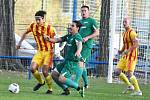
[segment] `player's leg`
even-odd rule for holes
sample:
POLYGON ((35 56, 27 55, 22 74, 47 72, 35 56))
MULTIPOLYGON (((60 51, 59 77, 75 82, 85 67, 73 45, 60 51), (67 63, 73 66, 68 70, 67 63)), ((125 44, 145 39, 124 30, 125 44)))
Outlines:
POLYGON ((123 73, 121 69, 117 68, 116 67, 114 74, 116 76, 120 78, 120 80, 121 80, 126 84, 128 85, 126 86, 130 86, 131 84, 128 79, 126 75, 123 73))
POLYGON ((45 78, 46 84, 47 82, 48 89, 46 93, 48 94, 52 94, 52 90, 53 92, 52 87, 52 78, 50 74, 49 76, 49 67, 47 65, 43 65, 42 70, 42 72, 45 78))
POLYGON ((63 95, 69 95, 70 93, 70 92, 67 85, 64 84, 59 81, 59 78, 60 74, 57 69, 56 67, 52 72, 52 77, 56 84, 61 87, 64 91, 62 94, 63 95))
POLYGON ((78 68, 78 62, 66 61, 65 62, 63 69, 61 71, 61 75, 59 77, 59 81, 64 84, 68 86, 69 87, 76 89, 78 92, 79 90, 82 97, 84 96, 84 90, 82 90, 82 87, 81 89, 77 82, 73 81, 71 78, 71 76, 75 74, 76 76, 76 72, 78 68))
POLYGON ((136 78, 133 74, 131 74, 130 81, 133 86, 134 86, 134 90, 136 90, 130 95, 136 95, 141 96, 142 94, 141 90, 140 90, 138 82, 136 78))
POLYGON ((38 90, 41 86, 45 84, 45 82, 42 78, 41 74, 38 72, 37 68, 37 64, 33 62, 31 65, 32 67, 31 71, 33 75, 38 82, 38 84, 33 88, 33 92, 34 91, 38 90))
POLYGON ((115 69, 115 73, 118 77, 119 76, 120 79, 128 86, 132 85, 131 84, 128 79, 127 76, 121 71, 125 71, 127 61, 125 60, 127 59, 121 58, 117 65, 117 68, 115 69))
POLYGON ((88 78, 86 66, 86 63, 88 63, 88 60, 91 54, 91 48, 88 48, 88 47, 84 45, 81 53, 83 60, 84 58, 83 71, 82 76, 84 83, 85 88, 89 88, 88 87, 89 82, 88 84, 88 78))
POLYGON ((89 85, 88 80, 88 76, 86 66, 85 67, 86 64, 84 62, 84 66, 82 76, 84 83, 84 87, 87 88, 88 88, 88 83, 89 85))
POLYGON ((68 86, 73 88, 77 90, 78 92, 79 90, 79 92, 83 98, 84 96, 84 87, 81 88, 78 84, 79 83, 77 83, 69 78, 67 78, 62 75, 59 76, 59 81, 67 85, 68 86))
POLYGON ((76 71, 76 76, 74 80, 75 82, 79 83, 80 78, 81 79, 83 71, 83 66, 84 62, 79 62, 78 67, 76 71))
POLYGON ((38 83, 33 89, 33 91, 35 91, 39 89, 39 88, 45 84, 45 82, 42 78, 41 74, 39 73, 38 68, 41 64, 42 60, 40 52, 37 52, 37 55, 36 53, 32 60, 31 67, 31 71, 33 75, 38 82, 38 83))
POLYGON ((65 60, 63 63, 59 63, 52 72, 52 77, 56 84, 62 88, 63 89, 63 93, 60 94, 65 95, 69 95, 70 93, 70 92, 67 85, 66 85, 59 81, 59 77, 61 73, 61 72, 64 73, 66 72, 64 71, 65 72, 62 71, 64 67, 66 63, 65 64, 65 60))
POLYGON ((128 67, 129 65, 128 69, 128 73, 127 73, 131 83, 134 87, 135 92, 130 95, 137 95, 141 96, 142 94, 141 90, 140 90, 138 82, 136 78, 133 74, 136 64, 136 60, 130 60, 128 63, 128 67))
POLYGON ((43 56, 44 56, 43 63, 42 72, 45 78, 48 88, 47 92, 45 93, 50 94, 52 93, 52 78, 50 74, 49 76, 49 70, 51 70, 52 66, 52 62, 53 54, 52 53, 47 51, 48 52, 42 52, 43 56))
MULTIPOLYGON (((77 66, 78 68, 76 61, 75 63, 71 61, 65 61, 63 64, 63 68, 61 70, 60 72, 59 70, 60 74, 58 80, 62 83, 68 86, 69 87, 75 88, 75 90, 78 86, 78 83, 74 82, 76 81, 71 80, 71 78, 72 74, 76 72, 76 69, 72 69, 72 66, 77 66)), ((60 68, 59 66, 59 68, 58 71, 60 68)))
POLYGON ((127 85, 127 89, 124 90, 123 93, 127 93, 129 89, 131 92, 134 88, 130 82, 128 78, 125 74, 126 73, 121 72, 125 70, 126 66, 126 59, 121 58, 117 65, 117 68, 116 68, 114 73, 116 77, 117 75, 120 79, 121 80, 127 85))

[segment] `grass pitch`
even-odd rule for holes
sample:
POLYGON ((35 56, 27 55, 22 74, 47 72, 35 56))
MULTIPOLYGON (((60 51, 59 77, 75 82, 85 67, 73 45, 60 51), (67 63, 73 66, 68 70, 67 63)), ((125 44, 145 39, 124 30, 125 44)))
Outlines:
POLYGON ((76 90, 72 89, 71 91, 71 95, 65 96, 61 96, 60 94, 62 91, 54 82, 53 87, 53 91, 54 91, 52 95, 45 94, 46 90, 47 92, 47 87, 46 85, 41 88, 38 91, 34 92, 32 90, 34 86, 35 84, 36 86, 36 80, 33 78, 30 80, 27 79, 27 74, 25 73, 15 72, 5 71, 1 71, 0 74, 0 100, 150 100, 150 86, 149 84, 145 85, 140 84, 141 89, 143 93, 143 96, 130 96, 130 94, 123 94, 121 93, 125 86, 124 84, 110 84, 106 83, 106 80, 101 78, 96 78, 98 79, 92 78, 90 80, 90 85, 89 89, 85 91, 85 96, 83 99, 76 90), (18 94, 14 94, 9 92, 8 89, 9 84, 14 83, 14 82, 19 84, 20 88, 20 92, 18 94))

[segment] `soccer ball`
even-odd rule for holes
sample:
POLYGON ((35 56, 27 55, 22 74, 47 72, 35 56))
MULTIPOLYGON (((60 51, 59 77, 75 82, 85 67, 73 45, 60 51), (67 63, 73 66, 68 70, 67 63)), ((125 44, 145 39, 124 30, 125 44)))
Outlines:
POLYGON ((20 91, 19 86, 17 83, 13 83, 9 85, 8 90, 12 93, 19 93, 19 89, 20 91))

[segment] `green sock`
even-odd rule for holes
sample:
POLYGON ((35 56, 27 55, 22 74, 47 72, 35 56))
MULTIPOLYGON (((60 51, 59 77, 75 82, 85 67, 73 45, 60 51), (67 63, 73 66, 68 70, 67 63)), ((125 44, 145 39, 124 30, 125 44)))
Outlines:
POLYGON ((76 76, 74 81, 78 83, 79 83, 80 78, 81 79, 83 71, 83 68, 79 67, 78 68, 76 72, 76 76))
POLYGON ((70 79, 68 78, 66 78, 65 83, 67 86, 77 89, 78 88, 78 84, 70 79))
POLYGON ((82 76, 84 83, 84 85, 88 85, 88 81, 87 70, 85 67, 83 70, 82 76))

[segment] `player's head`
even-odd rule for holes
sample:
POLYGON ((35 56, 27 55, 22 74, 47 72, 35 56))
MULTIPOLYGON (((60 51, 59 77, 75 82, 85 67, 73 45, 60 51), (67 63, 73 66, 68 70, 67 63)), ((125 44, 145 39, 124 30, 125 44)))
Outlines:
POLYGON ((39 12, 38 10, 35 14, 35 19, 37 24, 39 25, 43 24, 45 15, 46 15, 46 12, 41 10, 39 12))
POLYGON ((127 29, 130 25, 130 19, 127 17, 126 16, 123 20, 123 24, 124 28, 126 28, 127 29))
POLYGON ((81 8, 81 14, 82 18, 88 18, 89 16, 89 6, 83 5, 81 8))
POLYGON ((70 28, 70 32, 73 34, 78 33, 78 31, 81 29, 79 28, 83 25, 79 22, 81 21, 74 20, 76 21, 73 21, 70 28))

